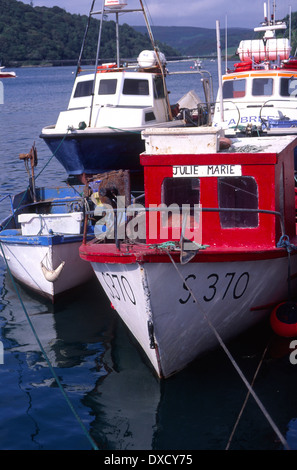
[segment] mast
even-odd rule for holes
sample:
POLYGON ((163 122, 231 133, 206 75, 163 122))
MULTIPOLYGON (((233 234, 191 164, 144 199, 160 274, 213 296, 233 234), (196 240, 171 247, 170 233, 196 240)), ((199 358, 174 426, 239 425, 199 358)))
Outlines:
POLYGON ((228 55, 227 50, 228 45, 227 28, 227 13, 225 16, 225 73, 227 73, 228 67, 227 63, 228 59, 228 55))
POLYGON ((95 64, 94 78, 93 83, 92 92, 91 103, 90 112, 89 123, 89 127, 91 127, 92 113, 93 112, 94 96, 96 81, 97 75, 97 71, 99 59, 100 48, 102 32, 104 14, 105 0, 102 0, 102 5, 101 18, 99 32, 98 38, 97 49, 95 64))
POLYGON ((169 99, 166 85, 165 80, 164 71, 160 60, 158 48, 156 47, 151 28, 149 23, 147 17, 143 4, 142 0, 139 0, 142 9, 146 24, 150 39, 155 52, 160 70, 161 70, 163 85, 164 92, 166 97, 167 111, 169 120, 172 120, 172 116, 171 107, 169 101, 169 99))
POLYGON ((291 42, 292 28, 292 8, 290 4, 289 11, 289 42, 291 46, 291 42))
POLYGON ((224 121, 223 97, 222 88, 222 80, 221 59, 221 52, 220 31, 220 24, 218 19, 216 22, 216 30, 217 48, 218 68, 219 91, 220 105, 220 111, 221 123, 225 122, 224 121))
POLYGON ((168 117, 169 121, 173 119, 165 80, 164 70, 160 58, 159 52, 154 40, 151 28, 147 18, 146 12, 144 8, 142 0, 139 0, 141 8, 123 9, 128 4, 123 0, 102 0, 102 9, 99 11, 94 11, 94 5, 96 0, 92 0, 89 16, 84 35, 81 49, 77 66, 76 77, 80 71, 82 56, 85 45, 87 34, 89 30, 90 22, 92 16, 100 14, 101 16, 99 31, 98 36, 97 48, 93 83, 92 90, 91 103, 89 121, 89 128, 91 125, 94 102, 94 94, 96 86, 97 72, 99 61, 101 40, 104 14, 115 14, 116 18, 116 55, 117 67, 120 68, 120 52, 119 29, 119 13, 121 12, 125 13, 138 12, 138 11, 143 13, 150 40, 152 44, 160 70, 162 78, 164 92, 166 99, 166 104, 168 117))
POLYGON ((77 66, 75 78, 78 74, 80 70, 81 63, 83 51, 85 46, 86 38, 88 33, 91 17, 91 16, 95 2, 97 0, 93 0, 88 18, 88 20, 84 34, 83 40, 81 48, 77 66))

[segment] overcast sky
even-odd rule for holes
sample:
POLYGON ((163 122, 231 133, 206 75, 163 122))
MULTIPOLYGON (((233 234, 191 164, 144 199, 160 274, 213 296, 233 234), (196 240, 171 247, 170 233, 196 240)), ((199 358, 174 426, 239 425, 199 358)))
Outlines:
MULTIPOLYGON (((216 20, 220 21, 221 27, 225 27, 226 19, 228 27, 242 27, 253 28, 259 24, 263 19, 264 13, 264 0, 143 0, 144 5, 148 8, 151 26, 191 26, 212 28, 216 28, 216 20)), ((84 14, 88 15, 91 7, 92 0, 32 0, 33 6, 44 6, 51 7, 56 5, 71 13, 84 14)), ((278 0, 276 3, 276 19, 280 19, 287 15, 291 6, 292 11, 297 11, 297 0, 278 0)), ((132 25, 144 24, 141 14, 126 14, 121 17, 121 22, 125 22, 132 25)), ((125 0, 130 8, 139 8, 139 0, 125 0)), ((97 0, 95 4, 97 11, 102 7, 102 0, 97 0)), ((23 3, 31 4, 31 0, 23 0, 23 3)))

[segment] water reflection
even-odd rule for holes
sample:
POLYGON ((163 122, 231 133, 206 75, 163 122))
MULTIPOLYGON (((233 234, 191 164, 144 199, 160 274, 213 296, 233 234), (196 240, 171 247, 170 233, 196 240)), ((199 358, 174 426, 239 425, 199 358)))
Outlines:
MULTIPOLYGON (((76 290, 71 297, 54 307, 18 286, 21 297, 46 352, 74 407, 101 449, 149 449, 161 450, 224 449, 226 445, 247 393, 245 387, 224 353, 219 350, 196 362, 179 374, 163 382, 159 382, 125 327, 111 307, 96 281, 88 289, 76 290)), ((56 384, 38 345, 4 265, 0 263, 0 323, 5 352, 5 363, 0 368, 0 404, 1 420, 0 435, 1 449, 90 449, 89 445, 56 384)), ((1 192, 18 192, 26 187, 27 175, 18 154, 28 152, 35 139, 39 158, 37 173, 42 169, 51 156, 45 144, 38 138, 41 128, 56 121, 59 111, 67 106, 73 81, 72 69, 67 67, 46 69, 20 69, 16 81, 8 81, 5 91, 5 103, 0 108, 0 139, 1 143, 0 174, 1 192)), ((297 408, 296 390, 297 370, 288 360, 288 345, 276 341, 270 346, 256 381, 255 390, 293 449, 297 448, 296 426, 297 408)), ((279 449, 280 445, 269 425, 254 401, 250 398, 231 444, 231 449, 279 449)), ((267 325, 257 327, 231 344, 232 353, 248 379, 252 379, 271 333, 267 325)), ((38 185, 58 185, 66 178, 65 170, 53 159, 38 179, 38 185)), ((171 76, 170 86, 172 101, 180 98, 189 88, 195 89, 195 83, 190 87, 184 77, 179 81, 171 76)), ((1 205, 2 219, 10 209, 1 205)), ((213 77, 217 77, 216 64, 213 64, 213 77)))
MULTIPOLYGON (((75 295, 54 307, 33 297, 19 287, 22 298, 39 337, 68 394, 86 423, 91 435, 101 450, 165 450, 225 449, 246 395, 247 391, 237 373, 224 353, 218 350, 194 363, 184 371, 164 381, 158 380, 124 325, 110 306, 105 296, 95 281, 88 289, 75 295)), ((80 448, 88 448, 88 443, 82 439, 80 425, 73 423, 68 427, 69 420, 61 394, 57 391, 51 396, 56 386, 20 306, 11 281, 5 275, 1 318, 6 322, 3 328, 6 354, 10 354, 18 364, 18 384, 27 398, 26 406, 18 406, 13 413, 15 419, 22 424, 24 414, 31 419, 24 426, 36 448, 74 448, 74 444, 80 448), (58 418, 63 420, 63 432, 59 437, 47 432, 58 418), (43 436, 47 433, 47 441, 43 436)), ((296 448, 296 429, 297 403, 296 394, 297 378, 294 367, 288 360, 288 349, 276 338, 271 341, 271 331, 265 323, 253 329, 251 342, 251 331, 229 344, 231 351, 247 378, 251 381, 266 345, 271 342, 257 378, 255 388, 256 392, 281 431, 287 438, 292 448, 296 448)), ((269 424, 252 398, 250 398, 231 442, 230 449, 280 449, 281 446, 269 424)))
MULTIPOLYGON (((103 292, 99 289, 96 281, 83 292, 77 292, 69 299, 54 306, 35 298, 17 284, 17 288, 32 322, 35 330, 52 365, 56 370, 68 393, 74 394, 85 407, 83 415, 87 413, 93 436, 101 448, 133 449, 151 449, 156 412, 160 396, 159 383, 152 372, 143 361, 134 343, 129 337, 127 330, 111 307, 103 292)), ((25 389, 30 402, 29 408, 38 406, 37 402, 31 404, 37 388, 44 395, 44 387, 55 387, 54 381, 47 369, 47 365, 24 313, 9 277, 5 275, 2 316, 6 321, 3 331, 6 352, 18 357, 22 380, 18 382, 25 389)), ((41 395, 42 407, 46 407, 41 395)), ((74 433, 79 434, 79 427, 74 433)))

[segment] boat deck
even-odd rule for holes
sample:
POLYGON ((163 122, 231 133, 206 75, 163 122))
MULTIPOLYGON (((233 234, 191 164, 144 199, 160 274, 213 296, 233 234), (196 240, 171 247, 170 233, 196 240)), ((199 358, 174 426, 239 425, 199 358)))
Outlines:
MULTIPOLYGON (((155 245, 123 243, 118 248, 115 243, 100 243, 93 240, 80 246, 80 254, 81 258, 87 261, 93 262, 129 264, 138 263, 162 263, 171 262, 171 257, 176 262, 180 262, 181 251, 179 247, 173 248, 167 241, 163 244, 155 245)), ((200 248, 190 262, 206 262, 221 261, 223 262, 242 261, 251 259, 256 260, 271 258, 278 258, 287 256, 287 252, 285 248, 272 247, 269 249, 257 249, 253 246, 239 247, 219 247, 205 245, 200 248)), ((290 242, 297 244, 297 237, 290 242)))

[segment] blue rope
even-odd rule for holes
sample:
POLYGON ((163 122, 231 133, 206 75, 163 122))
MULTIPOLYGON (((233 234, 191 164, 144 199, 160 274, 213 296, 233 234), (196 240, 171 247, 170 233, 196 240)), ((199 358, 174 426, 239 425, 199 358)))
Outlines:
POLYGON ((297 250, 297 246, 294 245, 290 243, 289 238, 287 235, 282 235, 280 239, 278 243, 277 242, 277 247, 282 248, 286 248, 287 252, 290 253, 294 251, 295 250, 297 250))

